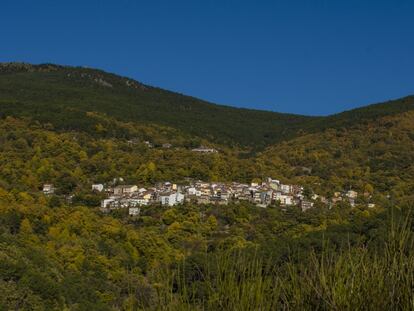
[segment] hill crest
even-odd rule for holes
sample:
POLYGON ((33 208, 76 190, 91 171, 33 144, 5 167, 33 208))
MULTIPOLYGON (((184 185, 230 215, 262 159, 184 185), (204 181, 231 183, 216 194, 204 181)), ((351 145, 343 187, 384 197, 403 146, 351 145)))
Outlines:
POLYGON ((85 116, 87 112, 94 111, 124 122, 167 126, 216 143, 241 146, 258 149, 308 133, 314 133, 330 128, 349 127, 387 115, 393 115, 414 109, 414 96, 363 107, 325 117, 314 117, 217 105, 193 97, 180 94, 143 84, 135 80, 96 69, 48 64, 35 65, 24 63, 0 63, 0 116, 12 115, 30 117, 39 121, 52 123, 56 129, 69 130, 76 129, 81 123, 85 124, 89 122, 85 116))

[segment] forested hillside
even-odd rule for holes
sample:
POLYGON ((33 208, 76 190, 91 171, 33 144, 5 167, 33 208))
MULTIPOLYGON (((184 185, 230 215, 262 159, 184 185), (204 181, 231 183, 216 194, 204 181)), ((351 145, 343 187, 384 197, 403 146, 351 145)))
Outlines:
MULTIPOLYGON (((192 135, 222 143, 234 145, 254 147, 263 147, 269 144, 289 139, 307 132, 317 132, 323 129, 345 127, 365 122, 384 116, 400 113, 414 109, 414 98, 410 97, 392 102, 369 106, 325 118, 311 117, 229 107, 212 104, 195 98, 144 85, 134 80, 93 69, 53 65, 35 65, 16 63, 2 63, 0 67, 0 115, 27 116, 43 123, 51 123, 59 130, 78 130, 93 132, 97 124, 96 120, 88 118, 86 112, 97 112, 124 122, 133 122, 143 124, 153 124, 171 127, 192 135)), ((115 133, 119 136, 128 136, 127 132, 115 133)))
POLYGON ((414 110, 407 112, 385 116, 361 123, 357 122, 347 127, 330 128, 317 133, 307 134, 285 142, 270 147, 258 156, 260 163, 277 171, 284 172, 284 176, 292 179, 299 183, 311 186, 319 193, 332 193, 341 189, 357 189, 363 192, 368 188, 374 187, 376 193, 384 195, 392 195, 393 197, 412 196, 414 191, 414 110))
MULTIPOLYGON (((73 131, 63 133, 54 131, 47 125, 42 125, 37 122, 7 117, 0 123, 0 185, 9 190, 16 189, 23 191, 39 191, 44 183, 53 182, 65 194, 84 189, 89 190, 92 183, 100 182, 105 183, 119 177, 123 177, 126 182, 146 185, 159 181, 171 180, 177 182, 181 182, 187 177, 205 180, 241 180, 249 182, 259 174, 250 159, 241 159, 235 150, 220 146, 220 153, 209 155, 199 154, 191 151, 186 144, 193 142, 191 137, 172 129, 156 127, 138 126, 112 121, 106 118, 99 117, 100 124, 108 124, 108 128, 128 131, 135 137, 134 141, 118 138, 97 138, 86 133, 73 131), (149 147, 144 143, 144 139, 151 139, 151 142, 157 142, 153 147, 149 147), (161 143, 167 141, 172 144, 172 148, 163 148, 161 143)), ((193 143, 200 142, 194 139, 193 143)))
POLYGON ((414 97, 369 106, 327 117, 308 117, 225 107, 145 85, 135 81, 97 70, 52 65, 2 64, 0 70, 0 310, 368 310, 413 309, 414 267, 412 210, 414 187, 414 97), (329 199, 337 192, 353 189, 361 193, 354 206, 345 203, 329 206, 315 200, 314 207, 304 212, 298 207, 258 207, 247 202, 222 206, 213 204, 199 205, 187 203, 173 207, 154 205, 143 207, 139 216, 129 216, 127 210, 120 209, 105 215, 98 207, 105 194, 91 191, 92 183, 109 183, 122 177, 124 183, 148 186, 161 181, 184 183, 190 178, 208 181, 259 182, 270 176, 287 183, 304 186, 308 196, 317 193, 329 199), (56 195, 44 195, 41 190, 45 182, 56 185, 56 195), (208 146, 219 152, 205 154, 192 151, 198 146, 208 146))
POLYGON ((249 205, 209 206, 182 206, 177 208, 147 207, 138 219, 121 213, 106 216, 93 209, 82 206, 52 205, 42 195, 0 191, 0 309, 5 310, 203 310, 272 310, 286 307, 297 310, 334 307, 343 310, 377 307, 409 309, 412 303, 413 272, 412 235, 406 213, 397 210, 353 208, 315 209, 304 214, 299 209, 293 208, 287 212, 274 208, 264 209, 249 205))
POLYGON ((133 143, 125 138, 100 137, 82 132, 56 132, 49 126, 25 119, 5 118, 0 125, 0 185, 6 189, 18 189, 24 191, 39 191, 44 183, 54 183, 65 194, 89 189, 92 183, 100 182, 104 183, 121 176, 129 183, 148 185, 160 181, 183 182, 187 177, 209 181, 230 181, 247 182, 272 176, 287 182, 306 186, 316 193, 331 197, 335 191, 354 189, 362 193, 368 189, 376 195, 398 197, 411 196, 414 189, 414 162, 413 111, 380 119, 367 125, 359 125, 346 129, 331 129, 315 134, 309 134, 269 147, 256 155, 247 155, 240 149, 211 144, 220 150, 217 154, 207 155, 192 152, 190 147, 207 142, 170 128, 131 125, 119 122, 98 115, 92 116, 110 130, 127 131, 138 140, 133 143), (150 149, 144 142, 147 138, 156 144, 150 149), (164 142, 172 143, 173 148, 162 148, 164 142))
MULTIPOLYGON (((261 146, 294 134, 309 117, 219 106, 191 97, 144 85, 131 79, 121 77, 98 70, 50 65, 0 64, 0 94, 1 115, 28 116, 37 120, 50 123, 60 130, 80 130, 92 132, 96 124, 84 114, 91 111, 108 115, 121 121, 170 126, 190 134, 222 143, 252 146, 261 146)), ((128 133, 116 133, 123 136, 128 133)))

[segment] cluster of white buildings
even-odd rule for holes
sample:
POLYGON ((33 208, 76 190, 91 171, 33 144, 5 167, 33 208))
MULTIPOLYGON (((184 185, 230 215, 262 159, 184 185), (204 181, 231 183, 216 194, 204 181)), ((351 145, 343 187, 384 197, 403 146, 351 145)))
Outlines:
POLYGON ((92 190, 101 192, 105 191, 108 197, 101 202, 101 209, 108 211, 112 209, 125 208, 130 208, 130 214, 139 213, 139 207, 146 206, 152 204, 160 204, 166 206, 172 206, 186 202, 197 204, 217 204, 226 205, 231 202, 249 202, 264 207, 274 204, 279 204, 286 207, 295 205, 299 206, 304 210, 312 207, 314 203, 310 200, 306 200, 303 194, 303 187, 295 185, 282 184, 279 180, 269 178, 261 183, 254 183, 248 184, 233 182, 229 183, 217 182, 192 181, 185 185, 180 185, 168 182, 159 183, 149 188, 140 188, 135 185, 120 185, 106 188, 101 184, 92 185, 92 190))
MULTIPOLYGON (((160 204, 164 206, 173 206, 187 202, 195 204, 215 204, 226 205, 232 202, 249 202, 265 208, 270 205, 279 205, 283 207, 298 206, 304 211, 313 207, 315 201, 319 201, 327 205, 332 205, 342 201, 349 202, 351 206, 354 206, 358 195, 356 191, 350 190, 346 192, 336 192, 331 200, 326 199, 325 197, 314 194, 309 197, 305 198, 303 186, 284 184, 279 181, 268 177, 264 182, 247 184, 235 182, 215 182, 189 181, 187 185, 183 185, 167 182, 160 182, 151 187, 145 188, 134 185, 126 185, 106 186, 102 184, 92 184, 92 191, 97 192, 102 192, 106 194, 106 198, 101 201, 101 209, 106 212, 116 209, 125 208, 129 208, 129 215, 139 215, 141 207, 153 204, 160 204)), ((45 184, 42 191, 47 195, 53 194, 56 188, 51 184, 45 184)), ((112 184, 124 182, 122 178, 114 179, 112 184)))

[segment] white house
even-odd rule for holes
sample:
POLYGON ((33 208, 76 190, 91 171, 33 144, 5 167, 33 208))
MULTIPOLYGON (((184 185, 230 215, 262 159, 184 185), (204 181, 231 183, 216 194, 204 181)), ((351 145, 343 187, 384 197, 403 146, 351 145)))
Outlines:
POLYGON ((103 184, 93 184, 92 187, 92 191, 95 191, 102 192, 104 188, 103 184))
POLYGON ((289 185, 281 184, 280 187, 281 191, 286 194, 289 193, 291 193, 291 185, 289 185))
POLYGON ((188 195, 197 196, 201 196, 202 192, 194 187, 191 187, 187 189, 187 191, 188 195))
POLYGON ((282 194, 279 192, 274 192, 273 195, 273 199, 280 202, 281 205, 286 205, 284 206, 293 205, 294 203, 293 196, 284 194, 282 194))
POLYGON ((135 203, 136 201, 136 205, 141 206, 147 206, 149 204, 149 200, 145 198, 141 197, 133 199, 134 201, 135 203))
POLYGON ((209 148, 202 146, 201 147, 192 149, 193 152, 204 153, 215 153, 219 152, 217 150, 213 148, 209 148))
POLYGON ((347 197, 352 199, 356 199, 358 195, 358 192, 351 190, 349 190, 346 194, 347 197))
POLYGON ((102 200, 101 202, 101 206, 102 208, 106 208, 110 206, 114 201, 115 203, 115 198, 110 197, 110 198, 102 200))
POLYGON ((102 200, 101 203, 101 207, 104 208, 120 208, 135 207, 143 205, 148 205, 148 201, 144 199, 140 198, 128 198, 110 197, 110 198, 102 200))
POLYGON ((138 187, 135 185, 125 185, 123 188, 123 193, 127 194, 131 193, 136 192, 138 191, 138 187))
POLYGON ((276 201, 281 201, 281 197, 282 195, 281 191, 273 191, 272 195, 272 199, 276 201))
POLYGON ((166 192, 168 193, 163 193, 159 195, 159 199, 162 205, 174 206, 175 205, 182 203, 184 200, 184 195, 180 193, 176 192, 166 192))
POLYGON ((140 213, 140 208, 135 207, 131 207, 130 209, 129 207, 129 215, 132 216, 138 216, 140 213))
POLYGON ((282 195, 281 200, 281 204, 284 205, 292 205, 294 204, 293 199, 293 197, 289 195, 282 195))
POLYGON ((146 200, 144 200, 140 198, 130 198, 123 200, 124 206, 125 207, 134 207, 138 206, 143 205, 142 203, 146 200))
POLYGON ((55 192, 55 188, 54 188, 53 184, 44 184, 43 187, 43 192, 45 195, 49 195, 54 193, 55 192))

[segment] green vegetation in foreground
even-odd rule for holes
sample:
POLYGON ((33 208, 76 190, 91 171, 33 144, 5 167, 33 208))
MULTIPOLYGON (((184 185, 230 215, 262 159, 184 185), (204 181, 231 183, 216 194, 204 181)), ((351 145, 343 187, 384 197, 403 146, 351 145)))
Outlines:
POLYGON ((274 262, 272 257, 265 257, 253 251, 234 251, 204 256, 201 265, 198 261, 183 262, 174 270, 167 270, 166 274, 160 277, 168 279, 169 283, 163 283, 157 293, 158 303, 167 307, 159 309, 174 310, 279 310, 283 309, 298 310, 412 310, 414 306, 414 295, 412 291, 414 284, 414 272, 413 235, 408 222, 392 223, 381 249, 372 250, 361 245, 347 248, 343 247, 335 252, 324 246, 320 252, 311 251, 305 259, 292 257, 279 265, 274 262))
POLYGON ((176 208, 150 207, 138 218, 131 218, 122 213, 106 216, 90 208, 67 206, 54 207, 41 195, 37 197, 24 193, 10 193, 0 190, 0 310, 260 310, 290 309, 297 310, 409 310, 413 308, 414 264, 412 214, 389 207, 385 209, 316 209, 305 213, 293 208, 285 213, 276 208, 265 209, 247 205, 215 206, 183 206, 176 208))

